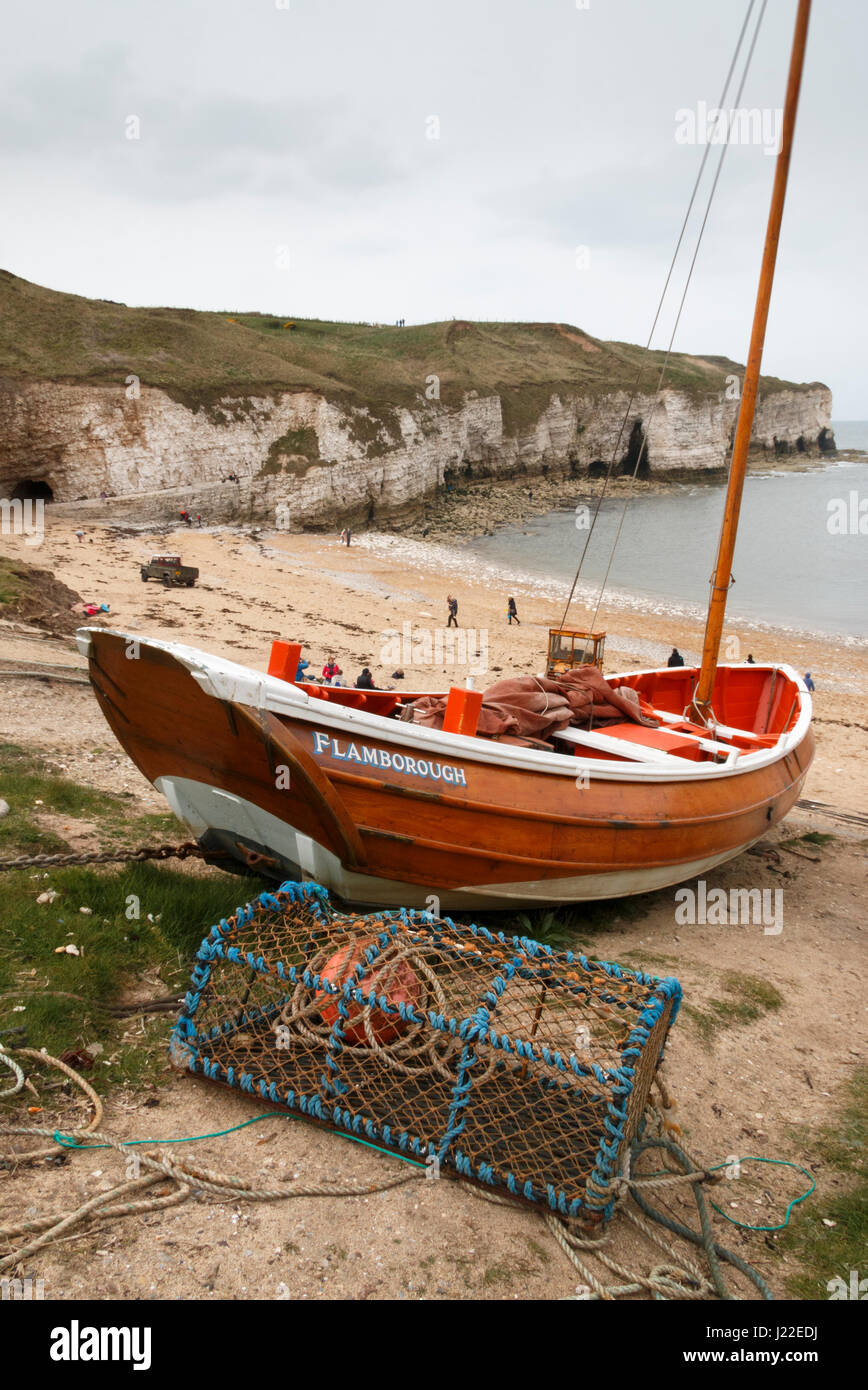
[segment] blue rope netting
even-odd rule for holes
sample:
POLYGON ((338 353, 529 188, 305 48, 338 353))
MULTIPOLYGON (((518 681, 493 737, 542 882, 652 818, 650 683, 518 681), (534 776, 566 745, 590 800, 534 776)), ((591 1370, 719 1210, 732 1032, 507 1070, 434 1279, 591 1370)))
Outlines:
POLYGON ((388 1149, 567 1215, 611 1215, 612 1185, 642 1118, 651 1082, 681 1000, 681 984, 531 941, 406 908, 353 917, 334 910, 322 885, 288 881, 215 924, 201 946, 170 1046, 173 1064, 388 1149), (389 1025, 391 1037, 412 1032, 442 1064, 430 1073, 387 1065, 389 1047, 359 1047, 357 1031, 363 1011, 389 1025), (416 1000, 378 986, 378 973, 400 947, 428 978, 439 976, 447 986, 416 1000), (318 999, 331 1005, 317 1037, 289 1029, 291 1044, 275 1045, 276 1022, 300 992, 316 1012, 318 999), (357 944, 337 983, 322 957, 347 940, 357 944), (464 993, 452 989, 452 1000, 473 1004, 464 1011, 435 1007, 448 996, 452 972, 461 970, 464 993), (579 1033, 591 1034, 606 1054, 603 1064, 578 1046, 579 1033), (468 969, 479 982, 472 1001, 466 999, 468 969))

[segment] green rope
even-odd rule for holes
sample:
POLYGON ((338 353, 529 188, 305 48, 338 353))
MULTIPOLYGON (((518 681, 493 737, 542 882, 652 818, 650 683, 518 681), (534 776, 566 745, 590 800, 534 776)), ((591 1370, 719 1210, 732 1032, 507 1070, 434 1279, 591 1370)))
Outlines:
MULTIPOLYGON (((224 1130, 189 1137, 133 1140, 122 1141, 124 1146, 181 1144, 225 1136, 257 1122, 270 1119, 293 1120, 296 1116, 289 1114, 284 1115, 277 1112, 267 1112, 224 1130)), ((330 1133, 372 1149, 389 1157, 396 1158, 413 1166, 424 1169, 427 1165, 341 1131, 329 1130, 330 1133)), ((71 1136, 56 1129, 53 1136, 55 1142, 63 1148, 85 1150, 112 1148, 107 1144, 79 1144, 71 1136)))
MULTIPOLYGON (((786 1228, 793 1208, 812 1195, 817 1185, 812 1175, 800 1165, 789 1161, 764 1158, 756 1156, 747 1156, 738 1160, 739 1164, 753 1161, 794 1168, 808 1178, 811 1187, 788 1203, 783 1222, 776 1225, 751 1225, 731 1217, 713 1202, 709 1201, 714 1210, 731 1224, 742 1229, 757 1232, 775 1232, 786 1228)), ((729 1166, 727 1162, 711 1166, 708 1171, 712 1171, 729 1166)))
MULTIPOLYGON (((670 1218, 650 1205, 634 1182, 629 1184, 631 1195, 644 1214, 665 1228, 705 1250, 714 1287, 720 1299, 731 1300, 737 1297, 726 1288, 719 1265, 721 1260, 730 1264, 750 1279, 765 1300, 773 1300, 773 1294, 759 1273, 738 1256, 715 1242, 712 1235, 708 1210, 701 1183, 697 1181, 692 1184, 700 1221, 701 1233, 694 1230, 670 1218)), ((685 1173, 692 1172, 693 1165, 684 1152, 669 1138, 638 1141, 632 1147, 631 1172, 635 1174, 635 1161, 643 1151, 653 1148, 665 1149, 676 1158, 685 1173)))
MULTIPOLYGON (((294 1118, 280 1115, 275 1112, 269 1112, 252 1118, 222 1131, 200 1135, 171 1139, 150 1139, 122 1141, 125 1147, 150 1144, 174 1144, 191 1142, 224 1136, 261 1120, 279 1118, 294 1118)), ((106 1144, 78 1144, 71 1136, 59 1131, 54 1131, 54 1141, 66 1149, 101 1149, 113 1147, 106 1144)))

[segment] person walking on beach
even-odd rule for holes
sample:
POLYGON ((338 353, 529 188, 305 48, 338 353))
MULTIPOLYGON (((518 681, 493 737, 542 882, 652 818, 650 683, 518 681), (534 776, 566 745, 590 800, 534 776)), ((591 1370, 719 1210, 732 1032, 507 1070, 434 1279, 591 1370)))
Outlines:
POLYGON ((340 534, 340 543, 345 544, 347 535, 346 528, 343 528, 340 534))
POLYGON ((512 625, 513 621, 520 626, 520 621, 518 617, 514 597, 509 597, 508 602, 508 607, 507 612, 509 625, 512 625))
POLYGON ((675 646, 673 649, 668 659, 667 666, 670 667, 680 667, 684 666, 684 658, 675 646))
POLYGON ((372 675, 369 668, 365 667, 359 676, 355 684, 357 689, 363 689, 372 690, 376 688, 373 681, 372 675))
POLYGON ((447 602, 448 614, 447 627, 453 626, 458 627, 457 619, 458 605, 457 598, 447 594, 447 602))
POLYGON ((352 534, 351 529, 347 526, 345 535, 347 548, 351 543, 351 538, 352 534))
POLYGON ((815 692, 815 685, 812 679, 810 672, 806 672, 804 678, 805 685, 809 692, 815 692))
POLYGON ((333 656, 329 656, 323 668, 322 673, 323 680, 327 685, 331 685, 333 680, 342 674, 341 668, 337 664, 333 656))

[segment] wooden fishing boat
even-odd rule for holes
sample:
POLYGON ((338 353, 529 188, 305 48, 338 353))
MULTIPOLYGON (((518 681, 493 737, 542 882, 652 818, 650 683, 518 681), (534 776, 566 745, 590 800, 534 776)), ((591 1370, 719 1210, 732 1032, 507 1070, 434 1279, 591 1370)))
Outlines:
POLYGON ((297 684, 295 647, 270 675, 186 647, 92 627, 78 632, 96 696, 118 740, 208 852, 228 852, 240 865, 276 876, 314 879, 350 902, 448 909, 550 904, 643 892, 698 876, 744 851, 781 820, 799 796, 813 755, 810 696, 798 674, 787 666, 718 664, 803 64, 811 0, 799 0, 779 153, 700 667, 631 672, 607 678, 615 691, 633 690, 650 708, 652 722, 609 722, 604 729, 568 726, 555 732, 547 746, 525 746, 479 735, 459 689, 453 692, 442 729, 400 719, 414 695, 297 684))
POLYGON ((366 904, 424 906, 434 896, 443 908, 552 904, 648 891, 703 873, 748 848, 785 815, 800 793, 813 751, 810 696, 797 674, 787 666, 721 666, 714 690, 715 730, 683 718, 700 672, 684 667, 608 676, 609 685, 635 688, 663 719, 659 729, 626 722, 597 731, 566 728, 548 752, 403 722, 398 715, 417 695, 294 684, 175 643, 150 641, 94 627, 78 633, 97 699, 119 742, 206 849, 230 852, 240 863, 276 877, 314 879, 348 901, 366 904))

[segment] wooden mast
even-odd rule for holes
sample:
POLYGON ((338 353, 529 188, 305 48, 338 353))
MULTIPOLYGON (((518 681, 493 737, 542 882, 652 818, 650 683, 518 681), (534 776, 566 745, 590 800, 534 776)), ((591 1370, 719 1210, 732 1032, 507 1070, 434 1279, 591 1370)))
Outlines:
POLYGON ((709 719, 728 592, 749 446, 752 432, 761 362, 787 182, 806 43, 811 0, 799 0, 795 26, 784 112, 781 149, 778 154, 752 330, 727 491, 723 523, 706 624, 701 670, 690 713, 707 723, 709 719))

